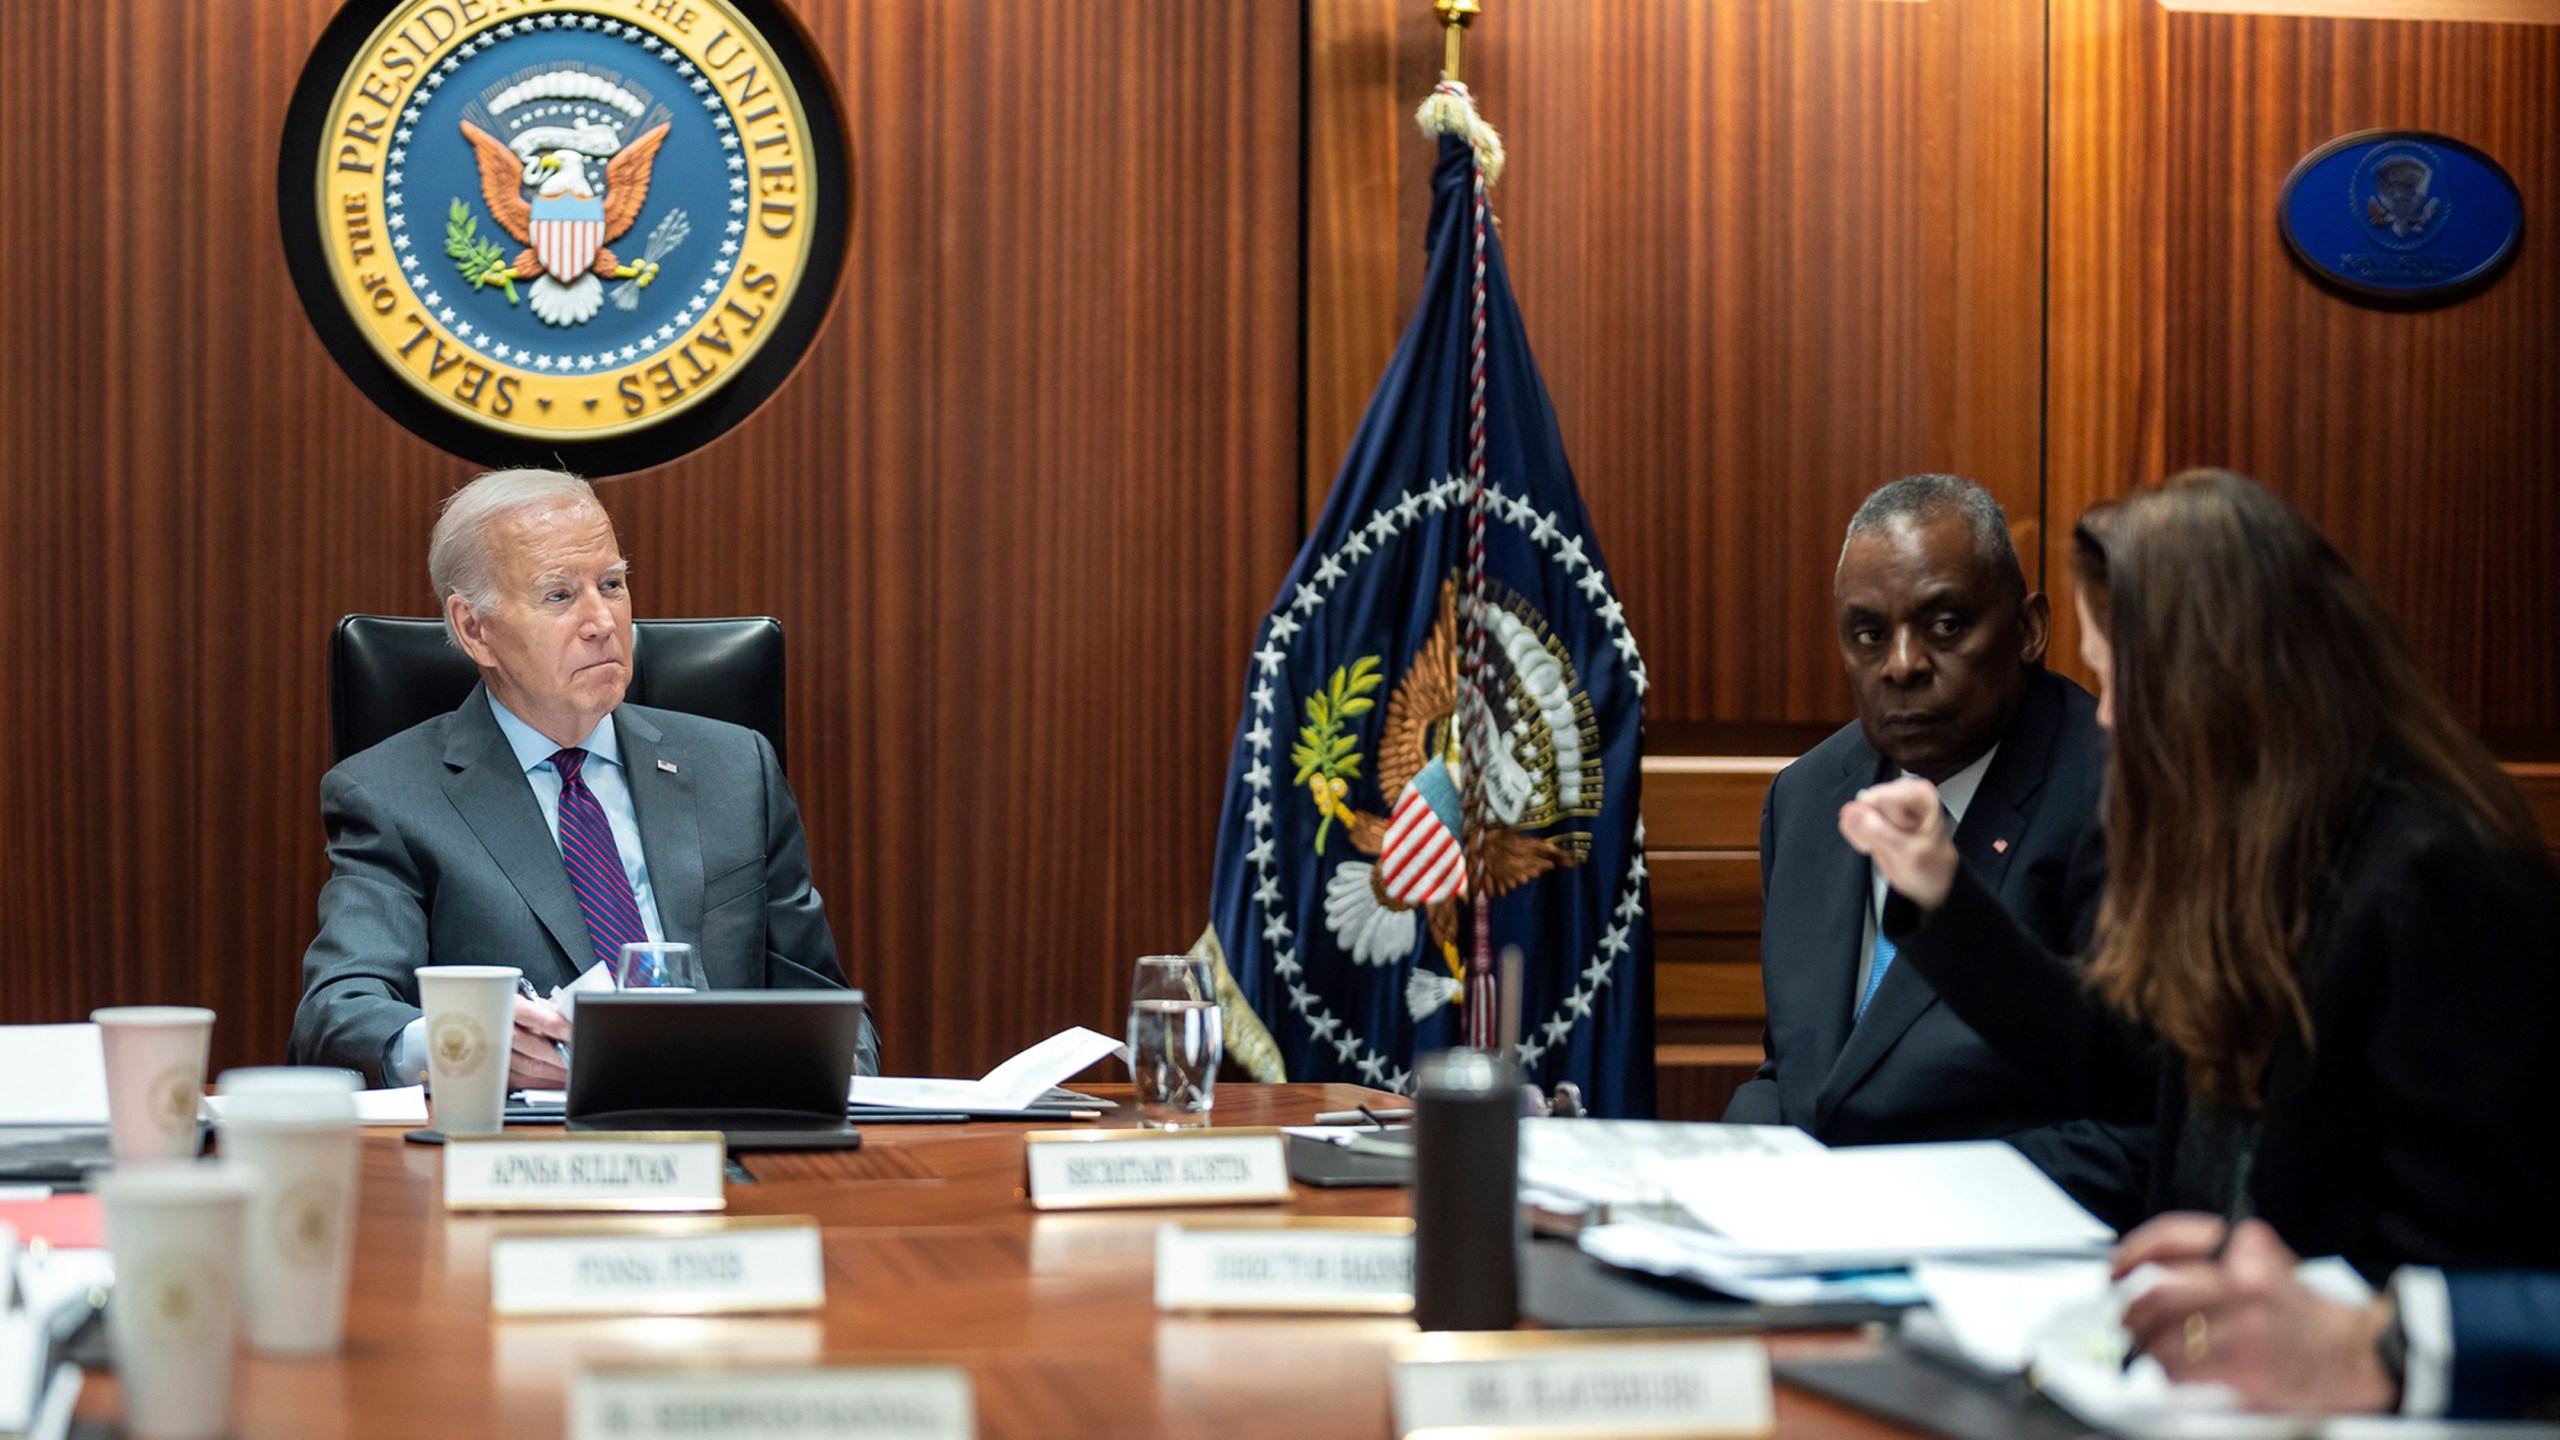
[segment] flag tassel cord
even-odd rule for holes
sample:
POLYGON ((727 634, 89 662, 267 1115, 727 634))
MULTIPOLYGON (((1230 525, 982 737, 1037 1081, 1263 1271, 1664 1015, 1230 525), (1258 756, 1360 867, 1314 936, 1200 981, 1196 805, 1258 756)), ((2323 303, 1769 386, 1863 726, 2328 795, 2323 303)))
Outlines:
MULTIPOLYGON (((1493 959, 1484 782, 1489 769, 1492 734, 1485 555, 1487 516, 1486 454, 1487 252, 1489 157, 1499 157, 1499 139, 1476 111, 1464 85, 1451 77, 1438 84, 1416 118, 1426 133, 1456 135, 1467 142, 1473 161, 1468 259, 1470 320, 1466 409, 1466 524, 1461 586, 1464 595, 1459 642, 1462 670, 1460 696, 1463 775, 1462 811, 1465 834, 1468 906, 1472 922, 1464 998, 1468 1044, 1488 1051, 1517 1039, 1496 1034, 1499 1005, 1493 959)), ((1451 18, 1451 33, 1454 38, 1463 19, 1451 18)))

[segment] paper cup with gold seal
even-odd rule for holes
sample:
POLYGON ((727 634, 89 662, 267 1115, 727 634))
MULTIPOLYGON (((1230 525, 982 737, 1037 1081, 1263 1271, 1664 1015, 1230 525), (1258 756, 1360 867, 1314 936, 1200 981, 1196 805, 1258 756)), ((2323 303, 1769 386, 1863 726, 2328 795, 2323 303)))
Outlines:
POLYGON ((191 1159, 200 1151, 199 1107, 204 1088, 210 1033, 216 1014, 208 1008, 180 1006, 120 1006, 93 1011, 90 1019, 99 1026, 107 1079, 111 1150, 118 1162, 191 1159))
POLYGON ((423 1014, 428 1088, 434 1128, 446 1136, 498 1134, 502 1129, 512 1042, 514 1004, 520 969, 506 966, 421 966, 416 972, 423 1014))
POLYGON ((246 1324, 250 1344, 261 1353, 280 1355, 326 1354, 339 1350, 343 1340, 361 1139, 354 1096, 360 1080, 352 1071, 323 1067, 255 1067, 225 1071, 219 1079, 221 1156, 245 1169, 253 1185, 245 1232, 246 1324))
POLYGON ((340 361, 376 401, 431 440, 492 463, 549 457, 595 473, 657 463, 734 425, 778 384, 812 336, 841 267, 847 208, 843 140, 824 74, 784 11, 765 0, 352 0, 315 49, 290 112, 280 185, 289 262, 315 325, 340 361))
POLYGON ((250 1191, 247 1177, 228 1164, 177 1162, 122 1167, 96 1180, 117 1280, 107 1322, 124 1412, 124 1433, 150 1440, 209 1440, 229 1432, 232 1359, 240 1309, 243 1224, 250 1191))

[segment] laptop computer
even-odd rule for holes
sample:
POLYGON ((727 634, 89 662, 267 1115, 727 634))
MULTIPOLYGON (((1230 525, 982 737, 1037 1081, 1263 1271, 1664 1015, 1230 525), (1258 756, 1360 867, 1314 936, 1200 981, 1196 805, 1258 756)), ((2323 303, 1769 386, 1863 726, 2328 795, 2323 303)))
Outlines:
POLYGON ((570 1072, 563 1115, 569 1130, 720 1130, 732 1149, 853 1148, 860 1134, 846 1122, 846 1105, 864 1004, 862 992, 790 990, 687 993, 595 992, 581 996, 573 1012, 570 1072))

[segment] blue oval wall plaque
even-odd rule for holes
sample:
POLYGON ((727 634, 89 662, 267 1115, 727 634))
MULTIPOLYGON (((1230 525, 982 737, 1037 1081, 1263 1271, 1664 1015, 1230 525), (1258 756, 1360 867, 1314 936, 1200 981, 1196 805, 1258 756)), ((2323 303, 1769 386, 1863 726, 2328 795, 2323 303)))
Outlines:
POLYGON ((2279 225, 2294 252, 2323 278, 2359 294, 2405 300, 2425 299, 2467 289, 2490 278, 2515 252, 2522 225, 2522 201, 2513 180, 2495 160, 2467 144, 2428 132, 2375 130, 2350 134, 2326 143, 2299 162, 2286 181, 2279 204, 2279 225))

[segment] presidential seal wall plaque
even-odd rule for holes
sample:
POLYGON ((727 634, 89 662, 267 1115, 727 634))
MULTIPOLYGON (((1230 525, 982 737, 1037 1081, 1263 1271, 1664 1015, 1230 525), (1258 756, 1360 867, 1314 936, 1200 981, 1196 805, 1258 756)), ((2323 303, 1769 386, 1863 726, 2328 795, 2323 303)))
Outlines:
POLYGON ((701 445, 740 422, 781 383, 817 331, 840 274, 850 209, 844 141, 827 79, 787 16, 768 0, 353 0, 329 26, 306 67, 288 118, 278 174, 286 254, 307 312, 337 361, 377 404, 427 440, 485 463, 563 463, 598 474, 653 465, 701 445))
POLYGON ((2297 257, 2323 280, 2359 296, 2406 302, 2425 302, 2465 294, 2490 281, 2515 253, 2522 226, 2521 196, 2509 174, 2483 151, 2440 135, 2414 131, 2365 131, 2330 140, 2298 163, 2285 183, 2279 205, 2280 228, 2297 257))

